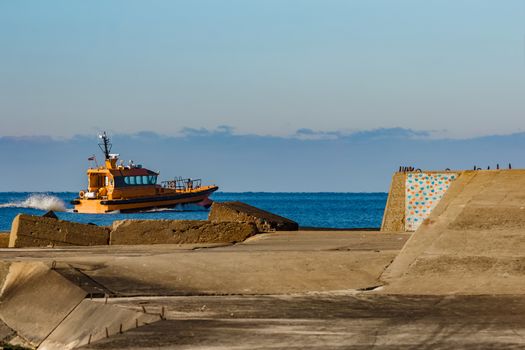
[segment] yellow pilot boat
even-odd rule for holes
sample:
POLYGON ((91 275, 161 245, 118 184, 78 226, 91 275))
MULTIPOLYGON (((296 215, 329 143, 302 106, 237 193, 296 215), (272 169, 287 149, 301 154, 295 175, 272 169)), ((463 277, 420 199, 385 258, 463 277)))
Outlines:
POLYGON ((201 179, 189 179, 177 178, 157 184, 158 173, 144 168, 140 165, 135 165, 132 161, 126 166, 118 159, 119 154, 111 154, 111 143, 105 132, 99 136, 102 141, 99 145, 105 156, 105 165, 99 167, 94 156, 88 159, 95 162, 95 167, 89 168, 87 172, 88 180, 88 189, 79 192, 79 197, 70 202, 74 205, 74 211, 80 213, 106 213, 114 211, 129 212, 157 208, 168 208, 183 204, 195 203, 207 207, 211 206, 210 194, 218 190, 218 186, 201 186, 201 179))

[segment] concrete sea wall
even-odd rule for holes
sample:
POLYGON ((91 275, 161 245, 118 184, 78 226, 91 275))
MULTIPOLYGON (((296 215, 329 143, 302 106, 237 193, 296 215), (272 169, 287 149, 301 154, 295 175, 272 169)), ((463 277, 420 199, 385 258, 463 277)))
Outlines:
POLYGON ((388 284, 385 288, 386 293, 419 294, 522 294, 525 287, 525 220, 525 170, 463 171, 458 178, 450 183, 450 187, 429 216, 409 239, 397 257, 382 275, 381 279, 388 284))

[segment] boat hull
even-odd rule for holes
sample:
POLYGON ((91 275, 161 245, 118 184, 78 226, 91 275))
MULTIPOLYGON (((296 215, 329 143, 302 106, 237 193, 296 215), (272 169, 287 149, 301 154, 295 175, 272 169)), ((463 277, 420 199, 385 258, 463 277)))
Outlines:
POLYGON ((80 213, 106 213, 115 211, 126 212, 132 212, 158 208, 168 208, 183 204, 198 204, 202 203, 203 206, 208 207, 212 204, 208 197, 219 188, 214 186, 204 190, 196 190, 189 192, 181 192, 170 194, 163 194, 154 196, 122 199, 115 199, 111 200, 105 199, 75 199, 72 203, 74 206, 74 211, 80 213))

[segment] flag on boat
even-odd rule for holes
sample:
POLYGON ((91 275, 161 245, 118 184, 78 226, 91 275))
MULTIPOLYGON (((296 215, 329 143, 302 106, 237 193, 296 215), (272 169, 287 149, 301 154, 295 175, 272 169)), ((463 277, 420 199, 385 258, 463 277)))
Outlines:
POLYGON ((88 161, 92 161, 96 159, 96 158, 94 155, 90 157, 89 156, 88 161))

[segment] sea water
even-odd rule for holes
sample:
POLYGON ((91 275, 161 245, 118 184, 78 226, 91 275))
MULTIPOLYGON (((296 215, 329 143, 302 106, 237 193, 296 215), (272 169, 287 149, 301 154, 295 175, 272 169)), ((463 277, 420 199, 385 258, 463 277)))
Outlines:
MULTIPOLYGON (((302 226, 331 228, 376 228, 380 227, 387 197, 387 193, 257 193, 253 192, 239 193, 216 192, 210 198, 216 202, 231 201, 241 201, 257 207, 291 219, 297 222, 302 226)), ((186 205, 177 207, 173 209, 158 209, 135 213, 81 214, 73 212, 73 207, 70 203, 78 194, 71 192, 55 192, 37 193, 15 192, 0 192, 0 231, 9 231, 14 217, 20 213, 35 215, 41 215, 49 210, 53 210, 60 219, 84 223, 93 223, 99 225, 110 225, 114 220, 131 219, 163 219, 180 220, 184 219, 205 220, 208 215, 208 210, 196 205, 186 205)))

